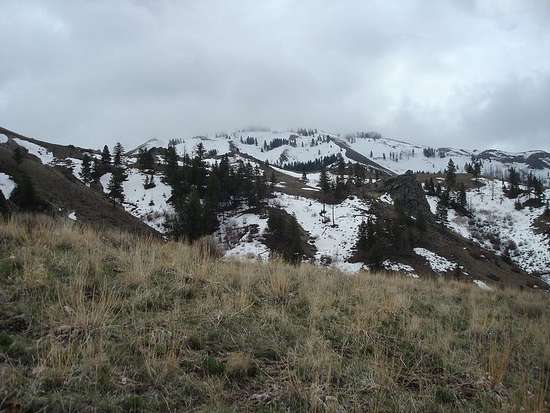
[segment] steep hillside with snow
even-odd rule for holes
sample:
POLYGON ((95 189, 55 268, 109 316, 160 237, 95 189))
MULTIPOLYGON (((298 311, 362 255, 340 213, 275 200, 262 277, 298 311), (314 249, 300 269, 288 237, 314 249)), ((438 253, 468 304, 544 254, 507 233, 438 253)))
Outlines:
POLYGON ((483 151, 447 148, 431 148, 389 138, 348 135, 344 138, 335 138, 335 141, 360 153, 374 162, 398 174, 402 174, 408 170, 415 172, 439 173, 445 170, 450 159, 455 163, 459 172, 464 172, 465 163, 470 163, 474 160, 482 162, 482 175, 500 178, 509 167, 514 167, 524 175, 532 173, 544 180, 546 185, 550 187, 550 154, 543 151, 534 151, 514 153, 495 150, 487 150, 483 151), (432 151, 432 156, 426 156, 425 152, 432 151))
MULTIPOLYGON (((550 281, 550 234, 544 232, 537 226, 537 222, 545 212, 545 207, 526 206, 521 209, 516 209, 517 202, 525 203, 530 199, 526 194, 514 199, 508 198, 504 193, 502 184, 493 180, 480 178, 481 187, 467 191, 467 202, 471 217, 465 216, 449 208, 447 226, 460 235, 475 242, 483 247, 500 255, 506 254, 526 272, 539 275, 550 281)), ((437 196, 428 197, 433 214, 436 212, 437 196)), ((546 198, 550 200, 550 190, 546 190, 546 198)))
MULTIPOLYGON (((168 145, 174 145, 181 167, 186 156, 194 157, 200 145, 204 152, 203 163, 210 168, 219 163, 222 155, 228 155, 230 167, 248 163, 276 180, 272 183, 275 194, 266 201, 266 207, 281 210, 293 217, 308 237, 314 252, 310 259, 320 265, 330 265, 345 271, 356 272, 369 266, 357 253, 361 224, 367 222, 386 224, 386 239, 393 240, 402 229, 415 226, 416 217, 404 217, 408 224, 398 223, 400 213, 385 186, 386 178, 409 170, 435 173, 443 171, 451 158, 457 164, 459 172, 473 157, 483 162, 483 173, 497 176, 506 168, 514 166, 525 173, 532 172, 547 178, 546 158, 540 151, 517 155, 496 151, 474 152, 445 148, 430 152, 429 148, 393 139, 356 134, 342 136, 312 129, 280 131, 252 130, 167 140, 151 139, 126 154, 122 163, 128 178, 123 183, 124 201, 118 205, 106 198, 112 172, 103 173, 95 185, 82 183, 82 161, 86 155, 99 160, 100 151, 51 144, 12 134, 0 136, 0 152, 9 168, 0 163, 0 189, 7 200, 17 186, 17 168, 12 158, 14 147, 24 148, 24 166, 37 170, 32 175, 40 190, 51 203, 70 219, 85 222, 96 219, 111 222, 133 222, 125 213, 161 233, 166 232, 167 217, 174 211, 170 201, 172 190, 164 176, 164 154, 168 145), (338 201, 325 202, 320 186, 319 164, 325 159, 328 177, 334 182, 346 182, 346 195, 338 201), (155 149, 154 154, 155 167, 147 172, 139 169, 138 154, 155 149), (363 164, 369 172, 359 186, 354 186, 352 172, 358 164, 363 164), (335 166, 342 161, 353 166, 342 172, 335 166), (306 175, 298 171, 302 165, 309 165, 306 175)), ((404 236, 403 250, 383 249, 382 268, 414 277, 424 274, 466 279, 482 288, 494 288, 496 282, 533 286, 550 274, 548 235, 536 229, 544 207, 515 210, 513 201, 503 196, 501 187, 483 179, 484 187, 469 190, 467 195, 472 217, 461 216, 451 208, 447 228, 444 232, 428 218, 427 229, 404 236), (511 261, 522 269, 517 271, 504 260, 504 249, 511 261), (535 276, 529 279, 522 270, 535 276)), ((218 214, 219 227, 213 235, 228 257, 245 257, 249 259, 268 259, 272 253, 266 242, 269 229, 266 209, 251 210, 241 202, 218 214)), ((427 197, 434 213, 437 199, 427 197)))
MULTIPOLYGON (((342 156, 345 161, 358 162, 352 157, 346 156, 346 148, 354 151, 364 157, 366 161, 398 174, 404 173, 408 170, 415 172, 438 173, 445 169, 450 159, 454 160, 459 172, 464 172, 464 165, 474 160, 482 162, 482 175, 500 178, 509 167, 514 167, 524 175, 532 173, 542 179, 550 187, 550 153, 542 151, 532 151, 513 153, 491 149, 485 150, 470 150, 454 148, 433 148, 404 141, 380 136, 372 133, 359 133, 340 135, 315 129, 274 131, 268 130, 250 130, 174 139, 171 142, 176 144, 177 152, 181 155, 187 154, 192 155, 200 142, 207 152, 214 151, 218 155, 230 153, 233 149, 260 161, 281 167, 288 166, 294 162, 306 162, 332 156, 342 156), (431 156, 426 156, 426 151, 432 151, 431 156)), ((159 146, 165 147, 167 143, 158 139, 153 139, 143 144, 144 149, 159 146)))

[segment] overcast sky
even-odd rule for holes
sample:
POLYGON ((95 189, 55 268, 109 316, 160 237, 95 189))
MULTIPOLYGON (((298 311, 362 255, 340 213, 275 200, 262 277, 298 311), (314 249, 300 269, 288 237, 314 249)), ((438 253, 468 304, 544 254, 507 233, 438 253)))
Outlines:
POLYGON ((383 135, 431 145, 476 148, 496 147, 509 150, 550 149, 550 0, 383 0, 379 1, 291 0, 64 0, 0 0, 0 125, 21 133, 62 143, 96 147, 119 139, 127 147, 152 137, 167 138, 235 129, 251 125, 278 127, 316 127, 338 132, 378 129, 383 135))

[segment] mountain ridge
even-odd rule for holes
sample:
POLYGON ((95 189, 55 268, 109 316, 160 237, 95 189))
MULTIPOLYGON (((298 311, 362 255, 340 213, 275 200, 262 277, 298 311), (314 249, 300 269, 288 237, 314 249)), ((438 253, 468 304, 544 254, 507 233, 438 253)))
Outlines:
MULTIPOLYGON (((494 177, 486 181, 468 178, 468 174, 460 173, 460 179, 468 188, 466 195, 477 209, 470 218, 448 207, 449 223, 444 225, 429 224, 428 237, 415 229, 415 215, 408 212, 404 215, 408 224, 399 224, 402 199, 388 193, 387 178, 403 176, 403 169, 419 172, 415 176, 422 196, 426 196, 430 209, 425 215, 429 218, 438 214, 436 206, 440 199, 425 194, 424 182, 430 178, 443 183, 442 173, 449 160, 458 155, 457 161, 476 162, 465 151, 452 149, 443 151, 436 157, 423 154, 426 147, 371 135, 352 135, 344 138, 326 134, 313 129, 286 131, 250 131, 175 139, 171 141, 180 159, 194 155, 198 142, 204 146, 204 162, 208 170, 227 157, 235 167, 242 163, 249 163, 267 176, 274 176, 273 189, 275 197, 266 199, 266 207, 285 210, 296 218, 297 225, 310 236, 316 252, 312 258, 318 264, 335 266, 346 271, 359 271, 371 259, 356 252, 361 223, 369 219, 380 220, 391 233, 393 225, 414 228, 411 240, 400 254, 385 247, 384 254, 389 254, 381 265, 406 274, 425 273, 483 281, 488 285, 509 284, 545 288, 544 276, 550 273, 550 253, 537 249, 537 262, 526 258, 536 241, 548 248, 548 238, 545 232, 537 233, 535 227, 543 216, 541 207, 530 213, 515 212, 511 203, 493 204, 494 210, 509 208, 496 216, 505 220, 509 213, 524 221, 521 233, 501 231, 479 234, 472 229, 484 215, 477 205, 478 199, 490 190, 501 198, 505 195, 494 189, 494 177), (314 164, 324 157, 332 163, 327 164, 328 174, 333 181, 356 179, 357 168, 362 168, 367 174, 363 184, 346 186, 345 197, 337 201, 326 199, 320 184, 320 175, 314 164), (502 246, 517 239, 521 241, 508 259, 502 246), (449 263, 445 269, 431 265, 430 260, 449 263), (299 170, 306 165, 313 169, 305 174, 288 169, 299 170), (501 245, 487 243, 485 239, 501 239, 501 245), (516 265, 523 266, 532 276, 516 265), (339 162, 346 166, 340 171, 339 162), (429 165, 431 171, 422 170, 429 165)), ((129 178, 123 185, 126 200, 120 205, 111 203, 105 195, 111 175, 105 172, 94 189, 81 183, 80 173, 84 156, 100 157, 99 150, 52 144, 23 136, 1 128, 0 132, 9 137, 8 141, 0 145, 0 149, 12 151, 17 145, 25 147, 28 156, 38 157, 36 168, 52 168, 79 187, 80 194, 104 205, 115 208, 117 217, 107 220, 115 226, 119 220, 127 225, 135 219, 146 224, 153 232, 164 233, 167 218, 173 211, 171 186, 165 183, 163 157, 167 147, 154 145, 166 143, 155 138, 126 153, 124 163, 129 178), (139 152, 152 152, 156 167, 148 173, 139 169, 139 152), (150 177, 156 184, 148 189, 143 186, 150 177), (120 218, 125 212, 129 217, 120 218)), ((211 235, 225 250, 228 257, 266 258, 269 249, 264 240, 269 230, 267 211, 247 212, 247 208, 238 207, 221 212, 219 228, 211 235)), ((83 221, 94 221, 90 210, 58 195, 54 204, 83 221)), ((486 160, 483 170, 488 175, 499 161, 502 172, 507 165, 504 161, 486 160)), ((533 169, 526 164, 519 169, 526 174, 533 169)), ((7 172, 15 173, 16 167, 12 164, 7 172)), ((397 233, 386 239, 391 245, 397 233)), ((490 228, 500 228, 495 222, 490 228)), ((3 159, 8 162, 7 151, 3 159)))

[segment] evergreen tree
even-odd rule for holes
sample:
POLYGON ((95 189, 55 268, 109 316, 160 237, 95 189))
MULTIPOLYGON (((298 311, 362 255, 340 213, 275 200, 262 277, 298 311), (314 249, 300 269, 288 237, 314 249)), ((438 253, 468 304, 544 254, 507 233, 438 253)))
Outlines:
POLYGON ((82 164, 80 173, 80 177, 84 184, 89 185, 93 180, 91 165, 91 159, 89 155, 85 153, 82 160, 82 164))
POLYGON ((30 177, 25 173, 21 173, 18 178, 16 182, 17 184, 10 198, 20 208, 25 211, 36 211, 42 209, 42 203, 39 199, 37 195, 35 190, 34 185, 30 177))
POLYGON ((446 170, 445 173, 445 177, 446 185, 448 190, 452 190, 455 188, 456 184, 456 167, 452 159, 449 159, 448 165, 446 170))
MULTIPOLYGON (((366 223, 363 219, 360 225, 359 224, 358 233, 358 239, 356 249, 360 252, 368 251, 367 250, 369 246, 368 243, 368 237, 369 233, 368 231, 369 227, 368 220, 366 223)), ((370 220, 370 217, 367 219, 370 220)))
POLYGON ((108 195, 113 201, 113 202, 117 201, 121 203, 124 202, 124 193, 123 182, 127 180, 127 175, 123 167, 119 166, 119 167, 114 168, 110 179, 108 184, 107 191, 108 195))
POLYGON ((173 188, 177 181, 178 177, 178 158, 176 150, 174 146, 169 146, 166 151, 164 155, 164 161, 165 165, 164 172, 165 182, 173 188))
POLYGON ((144 189, 151 189, 155 187, 156 185, 154 181, 154 175, 151 173, 150 175, 146 175, 144 183, 144 189))
POLYGON ((195 190, 191 192, 188 200, 185 205, 183 212, 183 230, 186 240, 193 241, 199 238, 203 235, 203 209, 198 191, 195 190))
POLYGON ((204 145, 202 142, 199 142, 196 147, 195 152, 197 157, 202 161, 206 152, 204 145))
POLYGON ((109 149, 107 145, 105 145, 102 152, 101 158, 101 162, 104 168, 103 171, 108 170, 111 164, 111 155, 109 149))
POLYGON ((428 181, 426 182, 424 187, 428 195, 434 196, 436 193, 435 183, 433 177, 430 177, 428 181))
POLYGON ((481 163, 476 161, 473 167, 473 176, 476 181, 480 177, 481 173, 481 163))
POLYGON ((269 240, 270 246, 281 255, 284 260, 291 263, 298 264, 302 259, 305 253, 302 243, 302 236, 299 225, 294 216, 285 216, 282 212, 271 209, 268 210, 268 234, 266 238, 269 240))
POLYGON ((155 162, 154 157, 151 150, 140 149, 138 153, 137 160, 138 168, 143 171, 149 170, 153 170, 155 167, 155 162))
POLYGON ((449 196, 449 192, 444 190, 441 194, 437 204, 436 211, 436 215, 438 219, 442 226, 448 223, 448 216, 449 196))
POLYGON ((92 182, 99 182, 100 179, 103 174, 103 166, 100 160, 96 158, 93 158, 92 163, 92 169, 91 174, 92 182))
POLYGON ((208 176, 206 199, 204 211, 205 231, 207 233, 211 233, 216 230, 218 224, 218 220, 217 216, 219 204, 221 196, 221 189, 220 182, 217 176, 213 173, 208 176))
POLYGON ((124 154, 124 150, 123 147, 120 142, 117 142, 113 149, 113 155, 114 153, 113 160, 113 165, 115 168, 121 166, 122 164, 122 159, 124 154))
POLYGON ((541 180, 535 177, 534 178, 533 186, 534 190, 534 194, 537 200, 541 203, 543 202, 545 189, 543 184, 541 180))
POLYGON ((345 163, 343 157, 339 154, 338 153, 337 170, 338 176, 341 178, 343 178, 345 174, 345 163))
POLYGON ((464 183, 461 183, 459 186, 459 190, 457 198, 457 203, 460 207, 465 209, 467 206, 467 199, 465 187, 464 183))
POLYGON ((23 152, 20 146, 18 146, 14 149, 13 158, 18 166, 22 163, 23 159, 23 152))
POLYGON ((327 168, 323 165, 321 166, 320 177, 320 186, 323 193, 327 194, 330 192, 331 188, 331 181, 326 169, 327 168))
POLYGON ((329 176, 324 165, 321 166, 320 177, 320 184, 322 196, 323 204, 323 208, 322 213, 326 212, 325 211, 325 204, 327 201, 330 194, 332 188, 332 184, 329 176))
POLYGON ((514 167, 510 167, 508 171, 508 180, 510 185, 507 191, 507 195, 511 198, 516 198, 520 193, 520 177, 519 173, 514 167))

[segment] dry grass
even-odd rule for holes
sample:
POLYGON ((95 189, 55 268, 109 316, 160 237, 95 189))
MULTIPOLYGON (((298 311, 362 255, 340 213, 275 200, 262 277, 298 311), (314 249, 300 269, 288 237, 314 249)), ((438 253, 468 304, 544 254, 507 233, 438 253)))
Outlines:
POLYGON ((544 293, 510 290, 487 292, 465 284, 446 280, 414 280, 383 274, 346 275, 327 269, 305 265, 296 268, 277 261, 268 264, 224 262, 208 240, 202 240, 193 247, 115 232, 100 232, 71 223, 43 217, 17 216, 0 224, 0 410, 29 411, 370 411, 374 412, 409 411, 455 412, 462 411, 546 412, 549 408, 550 346, 550 302, 544 293))

